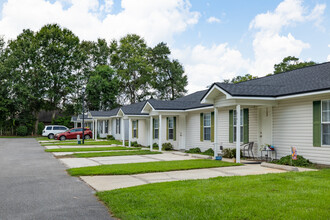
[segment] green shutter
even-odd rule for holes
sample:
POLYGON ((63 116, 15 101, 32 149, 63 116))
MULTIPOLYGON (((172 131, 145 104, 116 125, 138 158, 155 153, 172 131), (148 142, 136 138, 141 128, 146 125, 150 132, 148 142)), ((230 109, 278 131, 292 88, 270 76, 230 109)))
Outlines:
POLYGON ((176 117, 173 117, 173 124, 174 122, 173 129, 173 140, 176 141, 176 117))
POLYGON ((203 135, 203 113, 200 113, 200 141, 203 141, 204 140, 203 135))
POLYGON ((214 125, 214 112, 211 112, 211 142, 214 142, 214 128, 215 130, 214 125))
POLYGON ((313 146, 316 147, 320 147, 321 145, 321 101, 313 101, 313 146))
POLYGON ((229 143, 233 143, 233 110, 229 110, 229 143))
POLYGON ((167 116, 166 121, 166 140, 170 139, 169 138, 168 132, 169 134, 168 129, 169 125, 168 127, 169 123, 169 119, 167 116))
POLYGON ((138 138, 138 120, 136 120, 136 138, 138 138))
POLYGON ((248 109, 243 109, 243 141, 244 143, 248 143, 249 141, 249 109, 247 108, 248 109))
POLYGON ((155 119, 153 117, 152 121, 153 119, 153 125, 151 129, 152 129, 153 135, 153 139, 155 139, 155 129, 154 131, 155 123, 155 119))

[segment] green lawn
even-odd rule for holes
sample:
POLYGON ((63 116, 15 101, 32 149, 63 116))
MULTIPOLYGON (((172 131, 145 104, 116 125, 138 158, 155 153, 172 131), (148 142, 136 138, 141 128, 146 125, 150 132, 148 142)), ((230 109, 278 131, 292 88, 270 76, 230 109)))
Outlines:
POLYGON ((102 152, 84 153, 75 153, 71 156, 79 158, 95 157, 99 157, 114 156, 120 156, 135 155, 139 155, 156 154, 161 154, 161 152, 152 151, 146 150, 141 150, 135 151, 131 150, 133 151, 126 151, 108 152, 102 152))
POLYGON ((235 166, 240 164, 236 164, 228 162, 211 160, 203 159, 197 159, 195 160, 166 161, 148 162, 141 163, 119 164, 108 165, 104 165, 88 167, 74 168, 68 169, 69 174, 73 176, 103 175, 123 175, 144 173, 159 172, 173 171, 178 170, 183 170, 196 169, 218 167, 235 166))
POLYGON ((103 147, 79 148, 66 148, 50 149, 46 149, 45 152, 73 152, 90 151, 101 151, 118 150, 138 150, 142 148, 133 148, 121 147, 117 146, 119 147, 103 147))
POLYGON ((103 192, 98 192, 97 195, 109 208, 116 218, 124 219, 286 219, 330 219, 330 169, 325 170, 308 172, 293 172, 277 174, 272 174, 236 177, 220 177, 204 180, 198 180, 182 181, 158 183, 103 192))
MULTIPOLYGON (((114 144, 121 145, 122 142, 117 140, 111 140, 107 141, 87 141, 88 143, 85 142, 86 145, 110 145, 114 144)), ((42 146, 47 146, 58 145, 69 146, 73 146, 78 145, 77 142, 78 141, 72 142, 64 142, 60 141, 62 142, 48 143, 41 143, 42 146)))

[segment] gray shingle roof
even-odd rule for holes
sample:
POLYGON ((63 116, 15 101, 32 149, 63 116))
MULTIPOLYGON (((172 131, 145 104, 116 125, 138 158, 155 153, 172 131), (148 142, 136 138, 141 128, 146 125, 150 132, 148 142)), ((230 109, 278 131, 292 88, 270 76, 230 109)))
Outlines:
POLYGON ((120 108, 118 107, 116 108, 115 108, 109 111, 90 111, 90 112, 93 118, 94 117, 108 117, 117 115, 118 112, 120 108))
POLYGON ((310 92, 319 91, 330 89, 330 62, 319 64, 294 70, 282 73, 264 77, 239 83, 236 84, 214 83, 231 95, 236 96, 243 96, 266 97, 278 97, 287 95, 291 95, 310 92))
POLYGON ((76 122, 78 117, 76 116, 72 116, 71 118, 71 122, 76 122))
MULTIPOLYGON (((79 114, 77 120, 82 120, 83 115, 81 114, 79 114)), ((91 118, 86 115, 85 114, 84 120, 88 120, 93 119, 91 118)))
POLYGON ((208 90, 202 90, 177 99, 171 101, 167 101, 157 100, 152 99, 148 101, 156 110, 185 110, 210 106, 213 106, 210 104, 201 104, 200 101, 201 99, 208 90))
POLYGON ((122 106, 121 108, 124 113, 124 114, 129 115, 147 115, 149 114, 141 113, 141 112, 146 102, 147 101, 144 101, 136 103, 130 105, 122 106))

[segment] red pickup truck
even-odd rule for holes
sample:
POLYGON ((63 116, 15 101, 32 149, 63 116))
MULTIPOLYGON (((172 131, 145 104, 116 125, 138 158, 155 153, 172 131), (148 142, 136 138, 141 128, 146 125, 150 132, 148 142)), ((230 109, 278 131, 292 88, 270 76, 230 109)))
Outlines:
MULTIPOLYGON (((61 140, 72 139, 77 139, 77 136, 80 135, 81 140, 82 138, 82 128, 73 128, 65 132, 56 134, 55 136, 55 140, 61 140)), ((89 128, 85 128, 84 131, 84 137, 85 139, 89 139, 92 138, 92 132, 89 128)))

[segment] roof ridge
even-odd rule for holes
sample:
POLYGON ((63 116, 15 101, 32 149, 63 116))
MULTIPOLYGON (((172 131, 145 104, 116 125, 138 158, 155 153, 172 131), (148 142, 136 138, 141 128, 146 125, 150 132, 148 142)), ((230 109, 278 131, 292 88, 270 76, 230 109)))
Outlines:
POLYGON ((254 78, 256 79, 251 79, 246 81, 235 83, 228 83, 231 84, 243 84, 243 83, 257 80, 262 79, 269 77, 273 77, 278 75, 280 74, 287 73, 302 69, 307 68, 309 68, 321 65, 328 64, 330 63, 330 61, 326 61, 328 62, 318 63, 317 63, 313 65, 302 67, 296 69, 283 72, 275 74, 267 75, 262 77, 254 78))

